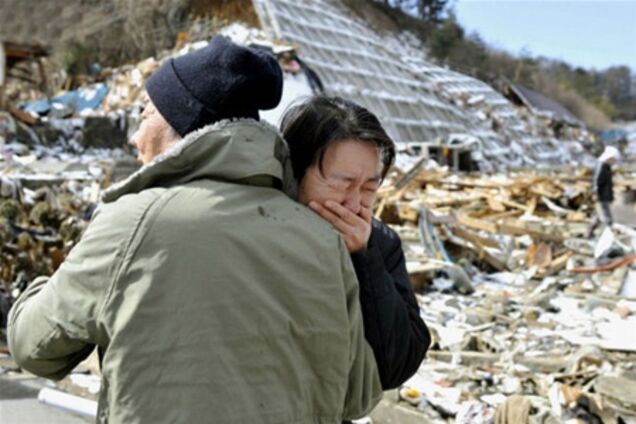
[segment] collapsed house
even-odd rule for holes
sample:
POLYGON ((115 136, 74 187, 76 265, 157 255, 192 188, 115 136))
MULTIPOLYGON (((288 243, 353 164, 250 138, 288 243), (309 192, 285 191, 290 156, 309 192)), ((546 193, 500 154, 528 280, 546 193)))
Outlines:
MULTIPOLYGON (((46 47, 38 44, 21 44, 8 41, 4 41, 0 43, 0 87, 4 87, 6 81, 10 78, 19 78, 31 82, 35 82, 39 80, 44 86, 46 83, 46 78, 39 59, 47 55, 48 51, 46 47), (18 68, 20 64, 29 61, 37 61, 39 74, 35 78, 28 70, 18 68)), ((43 90, 46 91, 46 86, 43 90)))
POLYGON ((576 126, 583 126, 583 123, 567 109, 557 102, 537 92, 517 84, 508 83, 505 92, 515 103, 522 104, 528 108, 534 113, 540 116, 544 116, 555 120, 560 121, 576 126))
MULTIPOLYGON (((296 2, 285 0, 255 0, 254 3, 266 29, 276 38, 289 41, 300 47, 298 54, 320 77, 328 94, 347 97, 365 106, 378 115, 380 119, 396 142, 405 147, 415 144, 421 145, 424 149, 469 150, 478 169, 488 171, 519 168, 524 166, 543 167, 563 165, 590 164, 591 159, 580 142, 591 143, 591 134, 583 130, 574 137, 559 139, 545 125, 531 117, 523 119, 511 102, 485 83, 470 77, 432 64, 425 56, 423 46, 407 34, 381 36, 365 22, 361 22, 342 2, 323 0, 296 2)), ((460 168, 460 160, 450 161, 456 169, 460 168)))
MULTIPOLYGON (((588 152, 593 136, 563 107, 548 99, 539 101, 560 111, 549 115, 537 107, 519 107, 540 96, 520 87, 506 91, 513 102, 484 82, 433 64, 426 57, 424 45, 409 33, 379 35, 367 22, 361 20, 343 2, 326 0, 296 2, 284 0, 256 0, 242 2, 256 9, 266 33, 246 28, 225 32, 240 43, 271 46, 279 56, 289 55, 294 58, 301 72, 287 73, 283 100, 277 111, 264 113, 263 117, 276 125, 284 109, 298 97, 322 92, 345 97, 364 105, 377 115, 401 150, 413 156, 425 155, 456 170, 492 172, 526 167, 545 168, 558 166, 593 165, 593 158, 588 152)), ((51 124, 69 140, 79 141, 82 147, 125 147, 127 135, 135 124, 129 113, 138 93, 143 89, 143 80, 159 61, 150 58, 131 69, 124 67, 111 73, 104 84, 81 87, 78 93, 67 93, 22 108, 35 115, 53 118, 90 117, 91 127, 99 128, 78 140, 73 136, 83 132, 83 121, 72 125, 50 119, 51 124), (99 135, 108 129, 107 138, 99 135)), ((75 10, 82 27, 100 31, 105 27, 91 28, 87 5, 75 10)), ((410 166, 414 161, 403 155, 398 165, 410 166)), ((58 28, 52 24, 35 32, 45 34, 58 28)), ((117 6, 101 5, 97 12, 105 13, 117 6)), ((44 144, 56 142, 49 137, 44 144)), ((180 53, 178 49, 164 57, 180 53)), ((17 34, 26 29, 18 27, 17 34)))

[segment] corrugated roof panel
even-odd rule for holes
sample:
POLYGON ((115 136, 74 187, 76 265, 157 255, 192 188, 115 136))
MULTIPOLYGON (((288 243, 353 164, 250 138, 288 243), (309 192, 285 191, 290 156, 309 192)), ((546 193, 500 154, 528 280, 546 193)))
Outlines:
POLYGON ((355 99, 378 115, 392 137, 398 142, 431 141, 450 132, 465 132, 470 130, 474 125, 466 114, 437 95, 428 84, 414 77, 412 68, 396 54, 386 49, 382 39, 369 28, 350 17, 346 7, 336 2, 324 1, 255 0, 267 13, 278 36, 299 45, 302 59, 314 69, 323 80, 327 93, 355 99))
POLYGON ((340 2, 331 0, 253 0, 264 22, 277 36, 299 45, 299 56, 322 78, 327 94, 346 97, 368 108, 376 114, 396 142, 431 142, 441 137, 446 139, 453 134, 469 134, 479 139, 483 157, 496 169, 528 165, 565 163, 570 160, 566 148, 553 140, 542 136, 523 119, 508 100, 487 84, 474 78, 434 65, 426 59, 422 46, 414 47, 400 34, 383 38, 377 34, 364 22, 359 21, 347 7, 340 2))

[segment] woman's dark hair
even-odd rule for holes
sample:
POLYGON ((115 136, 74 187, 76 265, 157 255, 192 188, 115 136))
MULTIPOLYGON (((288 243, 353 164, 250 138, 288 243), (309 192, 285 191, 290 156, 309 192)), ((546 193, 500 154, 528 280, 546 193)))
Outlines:
POLYGON ((308 168, 317 164, 321 173, 323 157, 328 147, 333 144, 345 140, 354 140, 371 143, 379 149, 383 166, 382 173, 383 179, 395 159, 395 147, 392 140, 385 131, 376 116, 365 108, 353 102, 337 97, 315 96, 291 107, 284 115, 281 124, 281 131, 289 147, 294 177, 299 181, 303 178, 308 168))

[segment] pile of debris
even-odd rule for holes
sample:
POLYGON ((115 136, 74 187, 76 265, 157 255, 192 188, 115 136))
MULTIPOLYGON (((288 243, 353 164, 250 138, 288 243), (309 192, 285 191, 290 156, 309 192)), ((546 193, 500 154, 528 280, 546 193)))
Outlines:
MULTIPOLYGON (((434 337, 430 352, 417 374, 405 384, 394 400, 433 422, 477 423, 576 422, 611 423, 636 421, 636 304, 636 228, 618 224, 591 239, 587 234, 593 209, 589 170, 576 173, 548 173, 524 172, 487 176, 457 175, 435 168, 423 170, 421 163, 408 173, 395 175, 388 187, 382 190, 376 214, 391 225, 402 237, 409 272, 425 319, 434 337)), ((617 190, 626 193, 636 190, 636 173, 623 173, 617 176, 617 190)))
POLYGON ((16 107, 10 106, 8 111, 0 111, 0 144, 5 155, 22 156, 33 156, 35 160, 50 158, 67 161, 71 159, 77 160, 85 156, 88 161, 96 156, 103 158, 129 156, 131 149, 127 144, 129 130, 136 128, 137 116, 132 109, 133 103, 126 109, 105 108, 112 102, 105 102, 118 94, 116 81, 90 84, 77 89, 64 91, 51 98, 45 98, 19 103, 16 107))
MULTIPOLYGON (((2 255, 0 262, 0 331, 3 327, 9 306, 36 275, 52 275, 83 231, 99 198, 102 189, 132 173, 138 166, 126 141, 138 124, 143 106, 144 82, 165 60, 204 47, 213 34, 199 19, 196 36, 204 40, 184 42, 173 50, 164 52, 159 59, 149 58, 136 64, 101 70, 78 89, 64 91, 53 97, 25 101, 0 113, 0 248, 2 255)), ((277 56, 284 71, 285 89, 280 107, 262 114, 262 118, 276 124, 289 103, 302 96, 312 94, 309 80, 295 56, 294 49, 287 44, 269 42, 262 32, 239 25, 231 25, 219 31, 240 43, 270 50, 277 56)))
POLYGON ((98 199, 100 188, 98 182, 71 180, 48 185, 34 184, 29 181, 21 181, 0 175, 0 330, 5 329, 8 310, 13 302, 38 275, 51 275, 63 261, 67 254, 79 239, 91 217, 98 199))
MULTIPOLYGON (((276 55, 284 71, 285 85, 282 102, 275 110, 263 112, 262 117, 276 126, 282 113, 291 102, 301 97, 313 94, 312 80, 296 57, 294 47, 286 43, 272 42, 262 31, 239 24, 234 24, 215 30, 214 23, 199 19, 193 25, 192 34, 185 34, 174 49, 162 52, 158 58, 150 57, 135 64, 130 64, 115 68, 102 68, 96 64, 94 74, 84 77, 80 86, 76 89, 60 91, 56 96, 34 98, 32 93, 27 101, 12 101, 6 92, 4 103, 0 102, 0 173, 11 173, 15 164, 24 166, 23 172, 28 172, 35 162, 50 161, 73 163, 86 170, 89 163, 99 160, 124 161, 133 159, 132 148, 127 141, 138 126, 143 106, 144 82, 164 61, 203 47, 217 32, 230 37, 239 43, 270 51, 276 55)), ((12 80, 11 92, 35 93, 29 83, 12 80)))
POLYGON ((65 91, 51 98, 22 102, 0 117, 0 139, 11 145, 3 149, 21 157, 27 150, 38 158, 60 156, 61 152, 104 157, 130 152, 127 141, 139 122, 144 81, 164 60, 201 47, 217 32, 229 36, 239 43, 267 49, 276 54, 285 72, 283 100, 277 109, 263 114, 262 118, 277 126, 283 110, 300 97, 320 93, 345 96, 366 106, 376 113, 402 150, 419 155, 425 154, 458 170, 503 171, 525 167, 593 166, 594 137, 580 123, 564 120, 555 115, 544 116, 521 95, 518 106, 483 82, 432 64, 423 53, 424 49, 413 36, 401 43, 396 37, 378 36, 368 25, 353 18, 346 6, 321 1, 298 4, 282 0, 256 1, 264 27, 278 29, 269 33, 237 23, 219 29, 217 22, 195 21, 190 32, 181 34, 174 49, 132 64, 116 68, 102 68, 96 64, 94 74, 86 77, 78 89, 65 91), (348 37, 350 48, 342 48, 342 36, 348 37), (333 56, 334 51, 345 55, 333 56), (312 24, 324 21, 325 25, 312 24))

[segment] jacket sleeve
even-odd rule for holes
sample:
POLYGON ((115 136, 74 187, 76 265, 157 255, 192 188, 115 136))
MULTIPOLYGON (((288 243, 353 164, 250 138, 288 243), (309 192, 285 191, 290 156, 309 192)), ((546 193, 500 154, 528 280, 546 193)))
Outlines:
POLYGON ((404 255, 398 235, 383 224, 373 228, 371 239, 367 250, 351 255, 360 285, 360 295, 366 338, 373 349, 377 362, 383 389, 387 390, 398 387, 414 374, 419 367, 430 344, 430 334, 419 312, 419 308, 412 289, 406 268, 404 255))
POLYGON ((10 311, 8 323, 8 339, 10 351, 17 364, 34 374, 47 378, 60 379, 66 375, 94 349, 95 345, 105 346, 107 342, 107 332, 100 323, 100 313, 114 279, 120 268, 126 247, 134 232, 127 217, 131 215, 116 208, 114 203, 100 207, 81 239, 51 278, 43 277, 36 279, 18 299, 10 311))
POLYGON ((343 242, 341 243, 342 273, 344 281, 349 322, 350 346, 350 370, 343 415, 343 420, 352 420, 368 415, 382 398, 382 390, 376 363, 373 352, 364 337, 363 323, 360 309, 359 288, 355 273, 349 255, 343 242))

